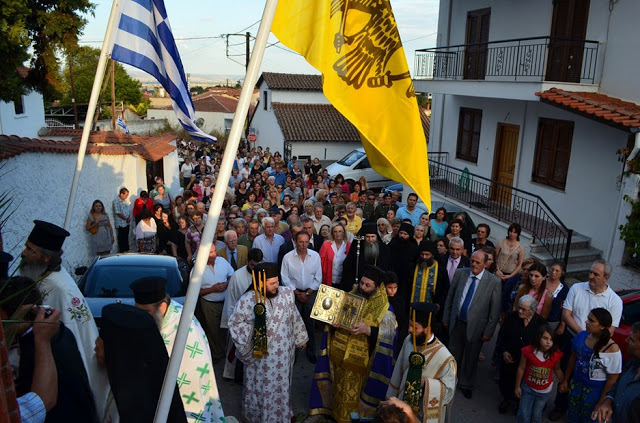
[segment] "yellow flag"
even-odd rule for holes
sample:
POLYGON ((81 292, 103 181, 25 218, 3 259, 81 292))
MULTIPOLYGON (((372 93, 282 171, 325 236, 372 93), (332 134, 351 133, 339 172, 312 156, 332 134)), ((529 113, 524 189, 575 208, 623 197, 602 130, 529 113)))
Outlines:
POLYGON ((431 203, 426 142, 417 103, 405 56, 389 0, 280 0, 271 30, 282 43, 304 56, 308 62, 323 73, 323 91, 331 103, 358 129, 370 163, 377 172, 395 181, 409 185, 430 209, 431 203))

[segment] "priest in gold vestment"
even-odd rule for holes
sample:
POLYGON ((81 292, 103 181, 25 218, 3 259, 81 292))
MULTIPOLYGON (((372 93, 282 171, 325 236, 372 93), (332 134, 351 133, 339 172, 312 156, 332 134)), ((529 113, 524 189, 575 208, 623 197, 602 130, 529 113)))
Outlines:
POLYGON ((327 325, 323 334, 317 363, 312 383, 310 406, 310 415, 330 415, 339 423, 350 423, 350 412, 358 412, 361 417, 374 417, 379 402, 384 399, 393 369, 393 355, 396 332, 396 317, 390 310, 386 292, 382 284, 383 272, 375 266, 367 265, 359 284, 351 293, 367 298, 362 319, 351 331, 327 325))

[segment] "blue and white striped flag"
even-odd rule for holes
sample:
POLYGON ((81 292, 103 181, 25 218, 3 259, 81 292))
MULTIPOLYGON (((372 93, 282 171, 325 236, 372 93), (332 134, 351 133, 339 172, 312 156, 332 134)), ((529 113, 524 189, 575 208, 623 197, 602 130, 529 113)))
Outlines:
POLYGON ((217 141, 216 137, 204 133, 195 123, 195 110, 189 92, 182 64, 167 16, 163 0, 123 0, 121 11, 113 36, 114 42, 111 56, 114 60, 131 65, 146 72, 155 77, 158 81, 170 95, 177 118, 192 138, 202 141, 211 142, 217 141))
POLYGON ((125 123, 119 115, 117 118, 117 125, 123 128, 128 135, 130 132, 130 131, 126 125, 125 123))

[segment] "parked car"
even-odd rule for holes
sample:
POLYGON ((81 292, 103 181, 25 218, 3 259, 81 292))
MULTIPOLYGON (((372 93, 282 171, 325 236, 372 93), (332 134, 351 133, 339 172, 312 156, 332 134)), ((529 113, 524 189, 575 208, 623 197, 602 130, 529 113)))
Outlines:
POLYGON ((630 333, 631 325, 636 322, 640 321, 640 289, 634 289, 632 290, 623 290, 615 292, 621 297, 623 304, 623 311, 619 327, 616 328, 612 338, 617 343, 622 353, 623 359, 625 362, 633 358, 629 355, 626 340, 630 333))
POLYGON ((402 201, 403 197, 403 192, 404 184, 400 183, 394 183, 390 185, 388 185, 381 190, 382 193, 394 193, 392 192, 396 191, 400 194, 399 195, 398 201, 402 201))
POLYGON ((330 176, 334 177, 339 174, 343 176, 346 182, 351 186, 362 176, 366 178, 368 187, 373 189, 377 188, 380 189, 392 181, 373 170, 366 155, 364 148, 359 148, 349 153, 341 159, 327 166, 326 168, 330 176))
POLYGON ((87 269, 83 272, 82 268, 76 270, 76 274, 82 274, 79 286, 99 327, 103 307, 108 304, 119 303, 134 305, 133 293, 129 287, 132 282, 140 278, 148 276, 163 276, 167 281, 166 289, 168 296, 182 304, 186 290, 176 259, 170 256, 132 253, 126 253, 97 257, 87 269))

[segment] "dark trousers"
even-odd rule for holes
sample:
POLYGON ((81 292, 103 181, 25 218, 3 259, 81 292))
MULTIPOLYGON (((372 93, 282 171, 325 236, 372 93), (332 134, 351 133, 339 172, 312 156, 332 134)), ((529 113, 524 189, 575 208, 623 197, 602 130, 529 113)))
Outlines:
MULTIPOLYGON (((563 354, 561 361, 561 368, 566 375, 569 359, 571 355, 572 351, 572 343, 574 336, 569 330, 570 329, 566 328, 564 334, 557 339, 561 342, 559 347, 563 354)), ((568 393, 563 393, 557 392, 555 400, 555 408, 556 410, 564 412, 568 410, 568 393)))
POLYGON ((128 225, 124 227, 117 227, 117 239, 119 251, 121 253, 129 251, 129 232, 130 226, 128 225))
POLYGON ((467 342, 467 323, 457 320, 450 334, 449 345, 449 350, 454 357, 458 365, 458 386, 467 389, 472 389, 474 385, 477 369, 478 360, 483 342, 479 339, 471 342, 467 342))
POLYGON ((317 292, 315 291, 308 297, 308 301, 305 303, 300 302, 297 298, 295 302, 298 310, 303 320, 309 339, 306 347, 307 351, 311 351, 315 354, 314 320, 310 317, 311 313, 316 297, 317 292))

